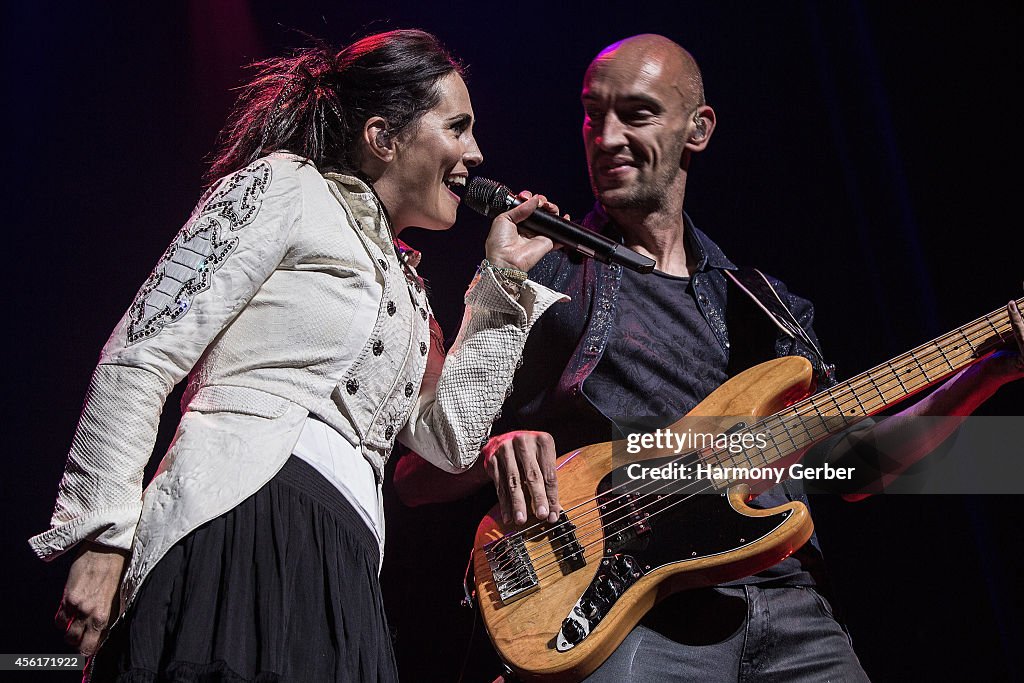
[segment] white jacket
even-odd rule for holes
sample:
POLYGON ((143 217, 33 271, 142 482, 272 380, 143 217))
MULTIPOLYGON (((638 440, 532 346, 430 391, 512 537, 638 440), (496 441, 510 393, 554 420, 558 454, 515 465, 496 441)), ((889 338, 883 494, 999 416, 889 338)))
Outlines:
POLYGON ((334 174, 321 175, 313 165, 291 154, 273 154, 220 181, 206 196, 166 252, 105 345, 91 381, 60 486, 50 529, 29 540, 37 555, 49 561, 85 539, 132 552, 122 589, 122 609, 127 607, 147 573, 172 545, 202 524, 233 508, 273 478, 290 454, 308 414, 328 424, 361 451, 379 477, 396 438, 447 471, 461 471, 473 464, 507 393, 527 335, 537 317, 562 295, 528 281, 516 302, 485 269, 466 293, 466 313, 458 336, 447 356, 416 270, 397 255, 384 213, 368 186, 356 178, 334 174), (175 438, 143 496, 142 473, 153 449, 160 415, 169 392, 190 374, 175 438), (338 360, 351 334, 345 323, 358 306, 373 306, 377 320, 367 342, 346 368, 338 360), (383 295, 374 297, 366 283, 380 282, 383 295))

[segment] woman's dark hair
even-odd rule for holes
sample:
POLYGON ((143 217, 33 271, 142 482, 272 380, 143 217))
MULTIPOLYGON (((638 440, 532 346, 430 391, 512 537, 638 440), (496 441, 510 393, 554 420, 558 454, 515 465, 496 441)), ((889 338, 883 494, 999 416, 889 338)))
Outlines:
POLYGON ((268 59, 251 65, 258 70, 256 78, 244 87, 222 132, 207 177, 210 182, 242 168, 263 155, 280 150, 287 150, 311 160, 322 171, 356 172, 358 143, 365 121, 375 115, 384 118, 392 137, 417 122, 420 116, 439 103, 438 81, 452 72, 462 74, 462 68, 434 35, 418 30, 396 30, 364 37, 335 54, 324 45, 300 50, 289 57, 268 59))

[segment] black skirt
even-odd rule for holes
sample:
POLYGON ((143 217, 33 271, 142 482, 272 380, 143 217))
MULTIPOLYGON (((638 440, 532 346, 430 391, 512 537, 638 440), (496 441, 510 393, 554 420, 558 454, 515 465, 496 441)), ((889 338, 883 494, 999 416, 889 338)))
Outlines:
POLYGON ((349 502, 310 465, 292 456, 274 479, 234 509, 195 530, 169 550, 149 574, 125 617, 117 624, 91 664, 93 682, 217 681, 380 682, 397 681, 397 671, 378 583, 378 544, 371 531, 349 502))

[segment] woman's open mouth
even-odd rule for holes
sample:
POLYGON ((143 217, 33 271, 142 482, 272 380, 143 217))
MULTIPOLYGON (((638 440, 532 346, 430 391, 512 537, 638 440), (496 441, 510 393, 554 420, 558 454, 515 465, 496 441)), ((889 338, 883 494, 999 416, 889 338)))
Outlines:
POLYGON ((446 188, 451 194, 455 196, 456 200, 461 201, 461 197, 465 190, 467 185, 467 176, 463 175, 455 175, 453 174, 446 177, 443 183, 446 188))

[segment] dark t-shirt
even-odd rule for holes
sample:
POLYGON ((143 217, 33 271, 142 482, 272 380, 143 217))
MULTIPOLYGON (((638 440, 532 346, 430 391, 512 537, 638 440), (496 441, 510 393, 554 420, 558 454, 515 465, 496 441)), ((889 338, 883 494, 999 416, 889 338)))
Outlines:
POLYGON ((727 354, 716 339, 710 326, 698 308, 690 278, 670 276, 656 271, 648 276, 624 269, 613 326, 606 349, 599 363, 585 384, 584 390, 598 408, 623 430, 631 428, 649 430, 668 426, 687 413, 709 394, 726 381, 727 354))
MULTIPOLYGON (((710 326, 698 307, 690 279, 658 273, 644 275, 624 269, 613 325, 606 348, 596 368, 584 383, 583 389, 599 410, 617 426, 621 434, 650 431, 672 425, 728 379, 729 355, 715 337, 710 326)), ((816 569, 820 561, 817 551, 809 543, 802 550, 765 571, 736 583, 767 583, 791 585, 814 585, 810 570, 816 569)), ((755 507, 773 507, 788 502, 791 497, 780 484, 760 495, 754 502, 755 507)))

